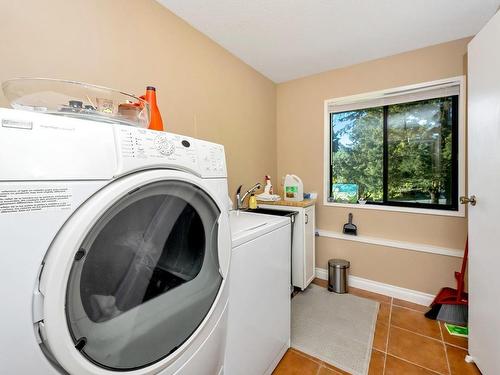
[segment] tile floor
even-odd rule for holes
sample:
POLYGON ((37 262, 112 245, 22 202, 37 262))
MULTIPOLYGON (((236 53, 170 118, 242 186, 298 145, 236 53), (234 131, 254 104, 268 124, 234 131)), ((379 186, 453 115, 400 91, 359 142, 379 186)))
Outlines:
MULTIPOLYGON (((349 293, 381 302, 377 320, 370 365, 369 375, 406 375, 445 374, 456 375, 481 374, 476 366, 465 362, 464 357, 467 353, 467 339, 449 335, 441 323, 427 319, 422 314, 427 311, 427 307, 411 303, 386 296, 357 289, 351 287, 349 293)), ((275 370, 273 375, 335 375, 347 373, 318 359, 291 348, 285 355, 275 370)), ((315 279, 314 284, 326 287, 326 281, 315 279)))

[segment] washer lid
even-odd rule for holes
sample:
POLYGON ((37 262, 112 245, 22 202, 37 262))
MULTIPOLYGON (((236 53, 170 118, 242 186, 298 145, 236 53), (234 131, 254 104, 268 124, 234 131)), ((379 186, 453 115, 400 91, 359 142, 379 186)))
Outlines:
MULTIPOLYGON (((143 172, 145 181, 139 188, 129 187, 96 216, 95 210, 103 200, 94 197, 85 206, 94 204, 94 209, 85 209, 69 221, 50 249, 41 279, 41 293, 45 295, 43 320, 45 347, 65 370, 71 373, 99 374, 114 371, 152 370, 183 348, 209 316, 218 297, 224 276, 219 259, 219 236, 228 233, 219 227, 228 225, 219 219, 224 216, 213 198, 190 178, 186 179, 182 172, 168 171, 178 177, 153 181, 147 181, 152 172, 143 172)), ((109 197, 114 196, 105 189, 102 193, 109 197)))
POLYGON ((256 238, 264 235, 283 226, 289 225, 291 221, 289 217, 286 217, 267 215, 247 212, 238 210, 230 211, 230 223, 233 248, 250 241, 256 238))

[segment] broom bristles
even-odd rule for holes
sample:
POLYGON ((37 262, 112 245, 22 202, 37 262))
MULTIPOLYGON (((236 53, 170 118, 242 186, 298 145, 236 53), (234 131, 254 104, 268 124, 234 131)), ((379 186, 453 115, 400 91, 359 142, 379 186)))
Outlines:
POLYGON ((468 322, 468 309, 467 305, 442 305, 437 316, 437 320, 443 321, 449 323, 462 326, 466 326, 468 322))

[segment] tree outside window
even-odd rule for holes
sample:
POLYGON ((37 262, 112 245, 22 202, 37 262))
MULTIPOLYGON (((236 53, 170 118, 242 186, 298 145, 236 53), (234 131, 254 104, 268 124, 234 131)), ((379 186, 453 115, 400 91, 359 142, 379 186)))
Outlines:
POLYGON ((445 97, 357 110, 331 114, 331 202, 354 203, 361 199, 373 204, 379 204, 435 208, 456 210, 458 190, 457 166, 458 96, 445 97))

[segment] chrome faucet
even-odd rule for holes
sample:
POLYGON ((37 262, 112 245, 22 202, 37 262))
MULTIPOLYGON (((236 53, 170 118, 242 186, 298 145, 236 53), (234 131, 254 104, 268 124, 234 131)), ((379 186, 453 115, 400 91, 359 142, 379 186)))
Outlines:
POLYGON ((240 185, 237 190, 236 195, 236 209, 238 210, 242 209, 244 200, 245 200, 248 195, 252 193, 261 188, 261 183, 256 183, 255 185, 251 187, 248 191, 247 190, 241 198, 241 190, 243 186, 244 185, 240 185))

